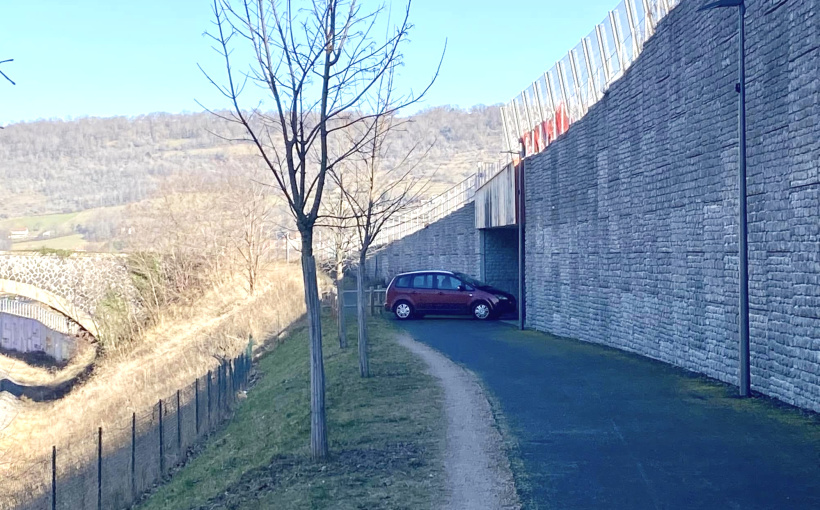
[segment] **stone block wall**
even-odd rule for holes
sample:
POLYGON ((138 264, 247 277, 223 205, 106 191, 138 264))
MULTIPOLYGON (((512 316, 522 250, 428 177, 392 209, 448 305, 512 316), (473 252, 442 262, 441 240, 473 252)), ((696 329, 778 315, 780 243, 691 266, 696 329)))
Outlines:
POLYGON ((62 256, 51 254, 46 255, 35 252, 0 252, 0 279, 27 284, 49 292, 67 300, 92 315, 98 302, 111 290, 129 296, 133 293, 133 287, 127 270, 125 257, 112 254, 86 254, 76 253, 69 256, 62 256))
MULTIPOLYGON (((526 160, 526 271, 527 325, 536 329, 629 350, 736 384, 738 368, 738 250, 737 47, 735 9, 696 13, 700 0, 684 0, 663 22, 629 71, 588 114, 547 150, 526 160)), ((747 0, 748 184, 752 389, 802 407, 820 411, 820 49, 820 0, 747 0)))
POLYGON ((367 270, 368 277, 374 281, 387 283, 397 274, 409 271, 432 269, 450 270, 463 272, 477 278, 480 276, 479 253, 479 235, 474 226, 475 219, 474 204, 470 203, 460 209, 419 231, 373 252, 368 259, 367 270))

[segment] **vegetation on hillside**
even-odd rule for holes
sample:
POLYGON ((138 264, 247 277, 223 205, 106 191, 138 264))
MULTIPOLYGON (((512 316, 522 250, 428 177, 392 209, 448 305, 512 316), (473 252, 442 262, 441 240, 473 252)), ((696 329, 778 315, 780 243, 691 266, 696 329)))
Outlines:
MULTIPOLYGON (((294 265, 273 265, 264 270, 256 295, 249 296, 238 275, 189 299, 167 303, 163 311, 136 336, 119 346, 112 346, 104 357, 98 358, 89 377, 60 400, 48 402, 23 401, 17 408, 17 416, 0 433, 0 509, 14 498, 14 490, 33 468, 48 461, 53 444, 61 451, 61 461, 67 465, 92 458, 95 446, 88 433, 102 427, 108 431, 127 431, 132 413, 150 413, 157 401, 188 385, 218 364, 219 360, 233 358, 247 345, 249 336, 276 339, 281 332, 304 314, 301 279, 294 265)), ((79 370, 73 363, 56 373, 26 369, 26 380, 31 384, 52 384, 79 370)))
MULTIPOLYGON (((249 169, 258 168, 259 163, 248 145, 224 140, 213 133, 230 138, 241 138, 242 132, 207 113, 190 114, 152 114, 131 118, 85 118, 71 121, 46 120, 8 125, 0 133, 0 177, 0 219, 72 212, 131 203, 153 197, 156 190, 171 177, 180 176, 204 179, 230 171, 233 164, 249 169)), ((477 106, 467 110, 437 106, 410 116, 407 140, 432 139, 436 142, 419 172, 434 174, 440 190, 467 177, 479 161, 497 161, 502 139, 499 106, 477 106)), ((395 154, 402 154, 401 146, 395 154)))

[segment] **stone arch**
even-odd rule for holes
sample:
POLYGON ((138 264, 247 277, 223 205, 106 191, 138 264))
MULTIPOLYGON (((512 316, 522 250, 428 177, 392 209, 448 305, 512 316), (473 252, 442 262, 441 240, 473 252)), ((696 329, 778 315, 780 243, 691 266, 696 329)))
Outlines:
POLYGON ((92 316, 87 312, 76 306, 68 300, 53 293, 39 288, 29 284, 8 280, 0 279, 0 294, 12 294, 38 301, 58 311, 76 322, 95 337, 98 337, 98 329, 92 316))

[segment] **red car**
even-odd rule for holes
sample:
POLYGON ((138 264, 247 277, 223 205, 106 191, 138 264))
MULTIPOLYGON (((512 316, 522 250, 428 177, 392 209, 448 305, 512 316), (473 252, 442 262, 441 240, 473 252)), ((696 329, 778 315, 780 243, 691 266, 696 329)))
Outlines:
POLYGON ((399 320, 404 320, 422 317, 426 314, 443 315, 470 315, 479 320, 495 318, 505 313, 516 312, 516 302, 514 296, 506 292, 501 291, 462 273, 446 271, 418 271, 396 275, 387 288, 384 310, 393 312, 399 320))

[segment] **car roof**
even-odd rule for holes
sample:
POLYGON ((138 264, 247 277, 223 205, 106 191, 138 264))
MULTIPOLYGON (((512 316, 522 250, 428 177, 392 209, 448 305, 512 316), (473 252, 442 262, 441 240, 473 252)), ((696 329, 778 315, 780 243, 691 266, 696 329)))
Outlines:
POLYGON ((451 271, 441 270, 420 270, 416 271, 401 273, 395 276, 398 277, 408 275, 431 273, 454 275, 455 273, 451 271))

